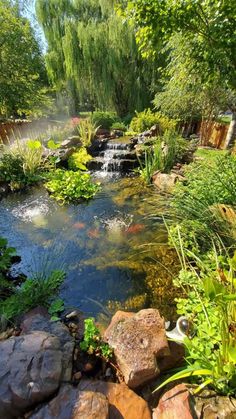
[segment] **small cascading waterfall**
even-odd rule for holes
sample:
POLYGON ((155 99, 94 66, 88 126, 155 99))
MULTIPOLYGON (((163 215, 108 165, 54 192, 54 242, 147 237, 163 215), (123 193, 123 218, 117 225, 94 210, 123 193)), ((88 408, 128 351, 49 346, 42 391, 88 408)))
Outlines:
POLYGON ((133 148, 133 144, 129 142, 122 142, 111 140, 104 145, 103 150, 96 153, 97 155, 89 164, 89 169, 92 170, 101 172, 104 176, 108 173, 126 173, 137 167, 137 158, 135 150, 133 148))

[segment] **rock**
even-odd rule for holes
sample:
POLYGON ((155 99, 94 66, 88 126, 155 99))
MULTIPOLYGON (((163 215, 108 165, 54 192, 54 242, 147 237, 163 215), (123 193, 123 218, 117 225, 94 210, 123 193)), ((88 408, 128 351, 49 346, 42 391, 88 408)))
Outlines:
POLYGON ((163 358, 158 361, 158 365, 160 369, 161 372, 168 370, 175 367, 180 366, 183 364, 185 353, 184 345, 177 343, 173 341, 168 341, 170 351, 170 355, 163 358))
POLYGON ((72 136, 62 142, 60 145, 60 148, 63 149, 70 149, 76 147, 80 147, 82 145, 81 140, 79 136, 72 136))
POLYGON ((151 419, 151 414, 148 406, 146 402, 140 397, 127 387, 124 383, 118 384, 102 381, 81 380, 78 387, 80 391, 89 391, 98 392, 103 394, 107 397, 109 404, 109 419, 122 419, 120 418, 129 419, 151 419))
POLYGON ((149 133, 151 137, 153 137, 157 136, 161 134, 159 125, 157 124, 153 125, 149 130, 149 133))
POLYGON ((65 385, 60 388, 58 395, 46 405, 42 406, 39 410, 34 412, 30 417, 30 419, 108 419, 108 402, 106 398, 103 394, 91 391, 80 391, 76 388, 69 385, 65 385))
POLYGON ((178 174, 174 173, 167 174, 165 173, 157 172, 153 175, 152 180, 155 186, 159 188, 162 191, 167 193, 171 193, 175 184, 179 181, 185 180, 184 179, 184 177, 178 174))
POLYGON ((156 409, 154 409, 152 419, 193 419, 193 416, 191 412, 190 399, 190 394, 188 390, 184 384, 180 384, 165 393, 161 398, 156 409))
MULTIPOLYGON (((170 352, 165 332, 164 320, 160 315, 158 310, 154 309, 146 309, 138 312, 137 314, 130 316, 130 312, 127 319, 117 321, 113 320, 111 324, 105 332, 104 337, 114 351, 117 363, 124 377, 126 383, 130 388, 135 388, 160 375, 160 369, 158 365, 158 359, 169 356, 170 352)), ((121 314, 116 316, 120 319, 121 314)))
POLYGON ((0 368, 0 418, 9 419, 14 417, 18 417, 36 403, 42 402, 56 392, 63 377, 63 354, 61 350, 60 339, 45 332, 36 331, 23 336, 16 337, 12 337, 4 342, 0 342, 0 355, 1 359, 0 368))
POLYGON ((22 334, 26 334, 35 331, 43 331, 55 336, 59 339, 60 343, 60 349, 62 352, 62 379, 67 381, 71 379, 72 371, 72 365, 74 346, 74 340, 70 334, 68 329, 63 323, 59 322, 54 322, 50 320, 50 317, 46 309, 41 307, 37 307, 29 312, 25 315, 21 324, 22 334))
POLYGON ((204 419, 236 419, 236 399, 231 397, 221 396, 217 395, 212 391, 205 389, 198 395, 194 396, 194 412, 196 417, 204 419))
POLYGON ((78 311, 76 310, 73 311, 69 313, 65 315, 67 316, 65 316, 67 320, 68 319, 77 318, 79 315, 78 311))

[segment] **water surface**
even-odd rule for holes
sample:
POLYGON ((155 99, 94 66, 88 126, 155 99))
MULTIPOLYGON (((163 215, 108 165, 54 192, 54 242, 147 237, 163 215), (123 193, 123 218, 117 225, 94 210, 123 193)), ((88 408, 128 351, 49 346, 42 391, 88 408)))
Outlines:
POLYGON ((60 291, 60 295, 65 301, 67 307, 77 307, 89 315, 96 315, 102 311, 114 312, 118 307, 133 310, 148 306, 158 307, 170 314, 174 309, 171 280, 176 270, 176 259, 174 253, 168 248, 166 232, 162 220, 162 216, 168 206, 168 199, 162 196, 152 187, 145 187, 138 178, 125 178, 114 180, 102 180, 101 190, 93 200, 77 205, 62 206, 50 197, 44 188, 35 188, 28 192, 9 195, 0 202, 0 231, 2 236, 7 238, 10 245, 15 247, 22 260, 18 268, 27 275, 40 271, 48 272, 53 269, 64 269, 67 274, 65 282, 60 291))

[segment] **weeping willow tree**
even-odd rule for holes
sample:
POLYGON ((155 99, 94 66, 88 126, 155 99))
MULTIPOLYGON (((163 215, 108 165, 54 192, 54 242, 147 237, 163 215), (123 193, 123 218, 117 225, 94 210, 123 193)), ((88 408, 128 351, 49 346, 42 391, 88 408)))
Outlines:
POLYGON ((144 63, 138 51, 133 30, 130 25, 126 24, 115 12, 115 0, 36 0, 36 10, 39 21, 44 31, 48 44, 46 59, 49 78, 55 86, 58 92, 64 91, 68 93, 71 103, 71 111, 79 110, 81 106, 87 105, 104 109, 114 110, 122 116, 135 110, 141 110, 150 104, 151 96, 151 85, 156 78, 156 67, 147 62, 144 63))

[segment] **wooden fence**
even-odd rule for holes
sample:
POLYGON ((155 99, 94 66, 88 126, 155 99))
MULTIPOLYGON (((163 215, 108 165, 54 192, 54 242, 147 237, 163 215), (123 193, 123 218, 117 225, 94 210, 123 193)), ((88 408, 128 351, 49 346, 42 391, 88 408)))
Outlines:
POLYGON ((224 147, 229 125, 216 122, 209 122, 203 121, 197 125, 196 133, 200 136, 202 145, 211 146, 215 147, 216 148, 223 149, 224 147))

